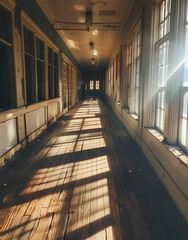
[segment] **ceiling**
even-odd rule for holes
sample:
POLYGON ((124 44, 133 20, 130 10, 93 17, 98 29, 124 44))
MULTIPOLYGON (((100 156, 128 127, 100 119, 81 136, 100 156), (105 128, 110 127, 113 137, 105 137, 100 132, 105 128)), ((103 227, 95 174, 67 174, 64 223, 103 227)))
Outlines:
POLYGON ((122 24, 126 15, 129 11, 131 0, 52 0, 36 0, 46 15, 49 19, 54 25, 56 29, 86 29, 85 20, 86 11, 91 11, 93 16, 93 24, 91 27, 89 32, 81 30, 57 30, 66 44, 76 59, 79 63, 82 69, 91 70, 93 66, 91 62, 92 57, 96 59, 95 68, 98 70, 107 66, 110 56, 112 50, 114 46, 122 24), (94 49, 96 51, 94 56, 94 52, 89 50, 89 45, 90 41, 94 43, 94 49), (70 22, 75 24, 64 24, 61 22, 70 22))

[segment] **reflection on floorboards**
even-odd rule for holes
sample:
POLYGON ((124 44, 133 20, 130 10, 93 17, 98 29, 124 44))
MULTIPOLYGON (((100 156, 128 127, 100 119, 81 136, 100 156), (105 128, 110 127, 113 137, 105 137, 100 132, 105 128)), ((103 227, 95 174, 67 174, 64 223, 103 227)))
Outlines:
POLYGON ((0 239, 82 239, 121 239, 121 234, 115 226, 120 223, 118 213, 114 218, 114 212, 116 207, 112 210, 110 199, 115 199, 115 192, 110 164, 104 136, 104 130, 101 123, 100 108, 97 100, 89 100, 79 104, 62 118, 56 125, 58 125, 46 134, 45 140, 43 136, 28 147, 20 157, 26 159, 18 160, 19 169, 15 164, 9 166, 2 174, 5 178, 1 177, 4 183, 3 190, 3 196, 1 196, 0 223, 0 239), (11 173, 14 181, 9 178, 11 173), (25 165, 26 161, 29 166, 25 165))
POLYGON ((140 239, 147 240, 187 240, 188 228, 163 187, 143 155, 109 107, 103 101, 88 99, 78 104, 53 126, 16 156, 15 160, 6 167, 0 174, 0 239, 56 239, 69 240, 73 239, 80 240, 92 239, 99 240, 135 240, 140 239))

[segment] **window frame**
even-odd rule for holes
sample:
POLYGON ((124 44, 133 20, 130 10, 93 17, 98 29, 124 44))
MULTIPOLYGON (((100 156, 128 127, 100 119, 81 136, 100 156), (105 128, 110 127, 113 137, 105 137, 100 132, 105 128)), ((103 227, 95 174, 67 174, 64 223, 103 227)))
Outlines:
MULTIPOLYGON (((188 102, 187 105, 187 114, 186 118, 183 115, 184 101, 184 97, 187 93, 188 96, 188 82, 187 80, 187 85, 184 86, 184 82, 185 74, 184 76, 185 66, 184 66, 183 66, 181 78, 182 76, 182 78, 180 90, 180 108, 179 115, 178 134, 178 144, 187 154, 188 152, 188 102), (186 133, 185 140, 185 144, 183 144, 182 139, 182 130, 183 132, 182 125, 183 125, 182 123, 183 119, 186 119, 187 122, 186 127, 186 133)), ((184 65, 185 65, 187 61, 187 65, 188 63, 188 0, 185 0, 185 13, 183 25, 184 30, 183 39, 184 37, 184 42, 183 42, 185 54, 184 53, 185 61, 184 65), (187 39, 187 43, 186 45, 186 41, 187 39)))
MULTIPOLYGON (((42 101, 48 100, 49 99, 48 94, 48 87, 49 89, 48 82, 48 55, 47 50, 49 46, 53 51, 58 57, 59 50, 55 45, 37 25, 33 21, 23 10, 21 13, 21 23, 22 43, 22 57, 23 61, 24 77, 24 95, 25 105, 29 105, 27 103, 27 98, 26 81, 25 62, 24 42, 24 33, 23 35, 24 30, 23 30, 25 26, 29 31, 30 31, 34 33, 34 38, 35 38, 34 42, 35 46, 35 57, 36 55, 36 38, 38 38, 42 41, 44 42, 44 89, 44 97, 42 101)), ((34 76, 35 87, 34 91, 36 95, 35 98, 35 102, 33 103, 38 103, 37 90, 36 84, 37 86, 36 66, 36 59, 35 61, 35 65, 34 76)), ((58 86, 59 84, 58 73, 58 69, 57 71, 57 76, 58 86)), ((59 95, 59 88, 58 90, 58 97, 59 95)))
POLYGON ((141 12, 131 30, 129 38, 126 43, 126 61, 125 68, 126 78, 127 84, 126 82, 127 94, 127 99, 123 101, 127 103, 126 104, 125 108, 127 108, 130 114, 135 117, 136 120, 138 120, 140 116, 140 101, 141 92, 140 94, 141 88, 141 71, 142 51, 142 12, 141 12), (139 86, 136 86, 136 77, 137 73, 136 70, 138 59, 140 62, 139 71, 139 75, 138 80, 139 86), (138 41, 135 41, 139 39, 137 37, 139 33, 140 37, 140 42, 139 46, 137 45, 138 41), (131 67, 130 75, 130 79, 129 76, 128 68, 131 67), (137 99, 138 104, 137 111, 136 110, 136 101, 137 99), (131 45, 131 56, 129 53, 129 48, 131 45), (140 50, 138 55, 137 56, 137 52, 138 46, 140 50), (135 98, 138 92, 138 99, 135 98), (131 61, 130 63, 129 61, 129 56, 131 61))
POLYGON ((170 32, 171 16, 172 12, 171 9, 172 5, 171 0, 162 0, 158 5, 157 11, 158 16, 157 21, 158 19, 157 25, 158 31, 157 36, 157 40, 154 45, 155 65, 154 63, 155 69, 154 68, 155 89, 158 89, 157 90, 155 94, 155 123, 155 127, 160 133, 164 134, 165 128, 165 116, 167 97, 167 81, 168 77, 169 59, 170 38, 170 32), (163 64, 159 65, 159 62, 160 46, 162 46, 166 43, 167 45, 167 50, 168 48, 167 56, 167 58, 165 54, 165 64, 163 64), (166 71, 164 79, 164 86, 159 87, 159 69, 163 69, 164 72, 163 66, 165 69, 166 67, 166 71), (163 30, 163 34, 162 36, 160 35, 161 27, 164 23, 166 21, 168 21, 168 30, 165 34, 164 32, 164 28, 163 30), (162 5, 165 5, 164 10, 164 18, 161 22, 161 9, 162 5), (165 16, 166 7, 167 1, 169 5, 169 1, 170 3, 170 7, 168 10, 168 14, 165 16), (164 93, 164 107, 162 103, 163 102, 162 97, 162 93, 164 93), (161 120, 162 113, 163 111, 163 120, 161 120), (161 96, 160 100, 159 101, 159 96, 161 96), (169 21, 170 18, 170 23, 169 21))
POLYGON ((16 4, 14 1, 10 0, 8 1, 4 0, 0 0, 0 4, 2 8, 9 12, 10 16, 11 30, 11 34, 10 39, 11 37, 11 43, 1 38, 0 41, 2 44, 6 45, 9 49, 8 48, 9 53, 10 63, 8 67, 11 69, 10 72, 11 73, 9 77, 9 89, 10 87, 9 96, 9 105, 8 107, 4 107, 0 109, 0 112, 3 112, 10 109, 17 107, 16 88, 16 75, 15 68, 16 70, 15 62, 14 43, 14 11, 16 4))

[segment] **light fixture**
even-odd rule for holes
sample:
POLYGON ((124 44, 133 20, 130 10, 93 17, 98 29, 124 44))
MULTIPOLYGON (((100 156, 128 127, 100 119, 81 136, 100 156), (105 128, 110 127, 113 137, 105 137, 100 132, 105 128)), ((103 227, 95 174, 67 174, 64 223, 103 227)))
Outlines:
POLYGON ((89 51, 92 53, 94 50, 94 44, 95 43, 91 42, 89 44, 89 51))
POLYGON ((93 23, 93 19, 92 12, 91 11, 87 11, 86 14, 85 19, 85 23, 87 27, 87 31, 89 32, 90 28, 91 27, 93 23))
POLYGON ((96 57, 98 55, 97 50, 94 50, 93 53, 96 57))
POLYGON ((92 62, 91 60, 93 66, 95 63, 95 58, 92 58, 92 62))
POLYGON ((98 35, 98 30, 96 29, 92 31, 92 35, 96 35, 94 36, 98 35))

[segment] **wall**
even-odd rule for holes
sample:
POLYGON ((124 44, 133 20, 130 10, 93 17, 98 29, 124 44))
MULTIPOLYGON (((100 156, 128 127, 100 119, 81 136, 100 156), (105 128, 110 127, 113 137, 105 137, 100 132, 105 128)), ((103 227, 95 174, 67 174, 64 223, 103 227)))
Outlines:
POLYGON ((12 14, 12 25, 13 39, 12 37, 13 63, 12 74, 13 76, 11 80, 14 93, 11 99, 14 103, 11 107, 4 109, 0 109, 0 167, 4 166, 14 155, 18 150, 34 139, 50 125, 56 121, 67 111, 73 107, 79 100, 81 96, 81 83, 82 79, 78 64, 58 34, 53 29, 53 27, 37 5, 35 1, 25 1, 17 0, 16 2, 13 0, 0 0, 0 4, 12 14), (30 31, 35 33, 44 43, 45 58, 44 63, 44 80, 45 92, 44 101, 27 104, 25 66, 24 45, 23 26, 26 26, 30 31), (54 95, 52 99, 49 99, 48 64, 47 53, 48 55, 48 47, 52 48, 54 53, 58 53, 58 73, 57 92, 58 98, 54 95), (69 103, 68 95, 72 101, 69 103))
POLYGON ((164 140, 164 136, 152 127, 153 126, 152 119, 150 115, 150 111, 155 105, 155 101, 152 97, 153 92, 151 90, 152 66, 153 47, 152 30, 153 26, 152 17, 153 8, 155 4, 148 0, 149 1, 136 1, 129 15, 128 20, 122 29, 122 31, 111 54, 111 60, 109 66, 112 64, 115 56, 118 52, 121 45, 123 48, 122 55, 124 58, 124 50, 125 44, 128 40, 137 16, 142 15, 142 56, 140 80, 140 86, 139 117, 134 114, 131 114, 128 109, 124 106, 124 96, 125 84, 127 80, 124 65, 125 58, 122 59, 121 72, 121 80, 120 91, 121 89, 120 103, 114 100, 114 96, 109 92, 108 87, 112 83, 108 82, 108 72, 106 73, 106 88, 105 92, 107 101, 124 125, 131 136, 137 143, 162 182, 186 221, 188 222, 188 156, 181 149, 176 146, 169 145, 164 140), (150 100, 150 104, 148 104, 148 97, 150 100))

